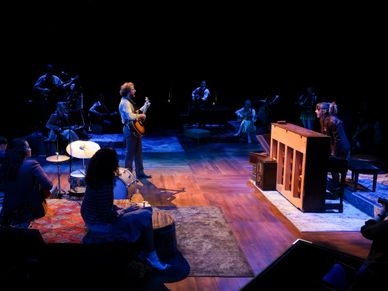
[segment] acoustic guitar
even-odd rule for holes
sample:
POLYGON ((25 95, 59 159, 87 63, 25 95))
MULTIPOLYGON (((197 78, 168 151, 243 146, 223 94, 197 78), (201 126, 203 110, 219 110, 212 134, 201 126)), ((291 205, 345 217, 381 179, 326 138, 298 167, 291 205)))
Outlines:
MULTIPOLYGON (((132 131, 136 133, 137 135, 142 136, 145 134, 145 130, 144 121, 142 120, 134 120, 129 122, 128 124, 132 131)), ((144 113, 145 114, 147 110, 150 106, 151 104, 148 97, 145 97, 145 102, 143 106, 143 110, 142 111, 138 110, 136 112, 137 114, 142 113, 144 113)))

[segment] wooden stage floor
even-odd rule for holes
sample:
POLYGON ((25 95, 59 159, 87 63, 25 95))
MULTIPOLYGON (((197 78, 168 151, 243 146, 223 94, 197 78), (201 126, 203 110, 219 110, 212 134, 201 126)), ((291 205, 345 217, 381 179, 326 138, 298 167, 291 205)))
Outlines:
MULTIPOLYGON (((166 136, 157 136, 158 143, 165 138, 169 140, 174 136, 184 151, 170 152, 166 149, 160 152, 144 151, 144 163, 146 172, 152 174, 152 178, 142 185, 140 190, 145 199, 153 206, 202 206, 206 205, 217 206, 221 208, 239 244, 256 276, 288 249, 295 240, 299 238, 305 239, 315 243, 361 257, 366 257, 370 247, 370 242, 362 237, 359 232, 323 232, 301 233, 249 182, 252 169, 248 161, 249 152, 260 150, 259 144, 248 144, 242 141, 223 139, 218 140, 214 138, 200 142, 184 137, 182 133, 176 132, 166 136)), ((253 278, 195 277, 188 277, 182 281, 165 284, 170 290, 238 290, 253 278)), ((61 166, 61 185, 63 189, 69 190, 69 168, 67 163, 61 166)), ((42 164, 56 184, 56 166, 45 162, 43 158, 42 164)), ((74 171, 82 166, 82 162, 75 159, 71 164, 74 171)), ((146 137, 144 141, 150 140, 157 137, 146 137)), ((123 155, 119 163, 123 165, 123 155)))

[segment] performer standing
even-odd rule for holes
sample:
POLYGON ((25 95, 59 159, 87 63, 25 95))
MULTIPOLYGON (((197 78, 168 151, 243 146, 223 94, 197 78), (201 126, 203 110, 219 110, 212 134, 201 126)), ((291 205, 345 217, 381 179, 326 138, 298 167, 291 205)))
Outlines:
POLYGON ((300 117, 299 117, 303 125, 303 127, 307 128, 311 130, 314 130, 314 123, 316 119, 316 117, 314 113, 314 107, 317 102, 317 96, 315 90, 313 86, 309 86, 308 88, 307 86, 306 92, 302 94, 299 98, 296 103, 300 108, 301 109, 300 113, 300 117))
POLYGON ((39 129, 43 130, 43 126, 45 121, 49 118, 50 114, 55 108, 57 102, 60 101, 58 95, 60 89, 64 83, 61 78, 54 74, 54 69, 53 65, 49 64, 46 67, 46 72, 37 79, 33 86, 33 92, 37 94, 34 101, 36 116, 36 121, 38 125, 39 129))
POLYGON ((133 173, 133 161, 135 161, 135 165, 136 175, 139 178, 151 178, 152 176, 144 173, 144 170, 142 154, 142 136, 138 134, 134 127, 132 126, 134 122, 139 121, 144 121, 146 118, 146 114, 137 112, 145 112, 150 105, 148 101, 138 110, 136 110, 136 106, 134 101, 136 90, 133 82, 126 82, 121 86, 120 90, 120 94, 122 97, 119 106, 119 110, 121 118, 123 125, 123 131, 126 143, 125 168, 127 168, 133 173))
POLYGON ((99 125, 102 127, 102 131, 104 131, 108 128, 110 130, 113 126, 113 122, 112 117, 118 114, 117 112, 111 112, 108 108, 104 101, 105 101, 105 95, 101 92, 97 97, 97 101, 93 103, 89 110, 88 115, 91 127, 93 128, 93 125, 99 125))
POLYGON ((42 130, 44 130, 44 123, 49 117, 51 112, 55 109, 57 102, 61 102, 65 98, 67 89, 71 86, 74 81, 78 79, 78 76, 75 77, 65 82, 61 78, 54 74, 54 67, 51 63, 46 66, 46 72, 38 78, 33 87, 33 92, 39 93, 35 101, 35 107, 37 119, 38 127, 42 130))

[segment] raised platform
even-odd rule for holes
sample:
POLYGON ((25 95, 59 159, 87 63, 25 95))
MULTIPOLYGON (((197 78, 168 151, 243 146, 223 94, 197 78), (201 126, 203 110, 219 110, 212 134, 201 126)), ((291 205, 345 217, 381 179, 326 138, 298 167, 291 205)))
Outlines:
MULTIPOLYGON (((185 152, 181 145, 178 139, 174 136, 162 137, 158 137, 145 135, 142 140, 143 144, 143 153, 170 153, 185 152)), ((94 134, 90 140, 100 145, 100 147, 110 147, 115 148, 119 156, 124 155, 125 151, 125 141, 122 133, 116 133, 114 134, 106 134, 98 135, 94 134)))
POLYGON ((373 191, 373 180, 371 175, 366 175, 360 174, 358 183, 355 189, 350 177, 350 172, 349 170, 344 195, 344 199, 360 210, 369 215, 373 216, 380 211, 381 205, 377 201, 379 197, 382 197, 388 199, 388 173, 383 173, 379 174, 377 178, 376 191, 373 191))
POLYGON ((124 147, 125 143, 125 140, 122 133, 116 133, 112 134, 92 134, 91 141, 95 142, 101 146, 99 147, 108 147, 117 148, 124 147))

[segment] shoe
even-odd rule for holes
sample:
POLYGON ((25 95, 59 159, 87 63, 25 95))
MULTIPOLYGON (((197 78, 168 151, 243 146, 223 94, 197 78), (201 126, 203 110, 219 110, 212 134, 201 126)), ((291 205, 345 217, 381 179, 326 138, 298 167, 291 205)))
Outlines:
POLYGON ((150 175, 144 174, 146 173, 140 173, 142 174, 137 174, 137 178, 142 179, 143 178, 144 179, 148 179, 153 177, 150 175))
POLYGON ((165 270, 171 266, 170 264, 160 262, 160 261, 155 251, 153 251, 146 255, 145 260, 150 266, 157 270, 161 271, 165 270))

